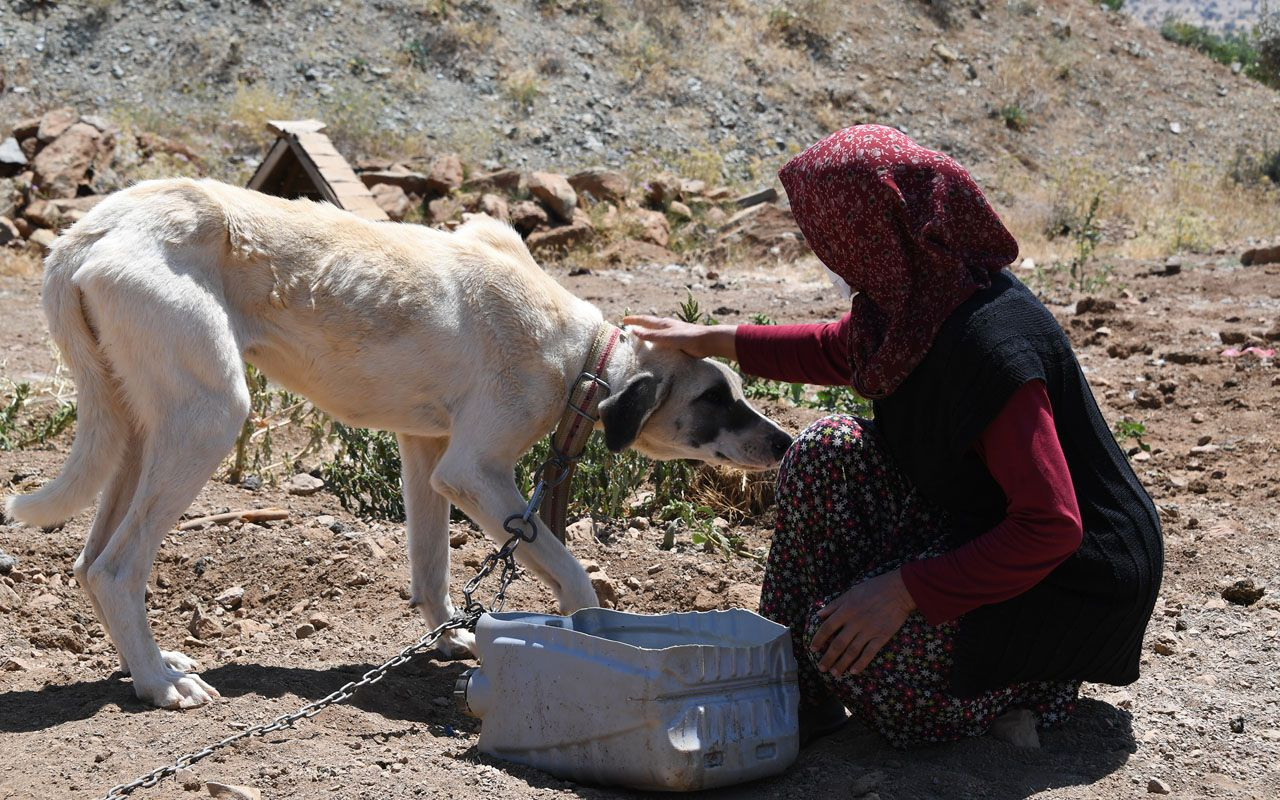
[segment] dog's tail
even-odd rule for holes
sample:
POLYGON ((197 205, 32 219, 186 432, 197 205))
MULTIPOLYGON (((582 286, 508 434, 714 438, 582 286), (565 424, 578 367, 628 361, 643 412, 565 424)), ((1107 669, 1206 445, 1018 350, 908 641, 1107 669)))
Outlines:
POLYGON ((70 231, 57 240, 46 260, 43 293, 43 304, 53 337, 73 376, 77 389, 77 419, 75 436, 70 454, 59 475, 32 494, 9 497, 4 508, 10 517, 31 525, 48 526, 62 522, 93 502, 97 493, 118 465, 130 423, 125 410, 117 396, 111 369, 85 314, 81 293, 73 278, 99 237, 88 230, 70 231))

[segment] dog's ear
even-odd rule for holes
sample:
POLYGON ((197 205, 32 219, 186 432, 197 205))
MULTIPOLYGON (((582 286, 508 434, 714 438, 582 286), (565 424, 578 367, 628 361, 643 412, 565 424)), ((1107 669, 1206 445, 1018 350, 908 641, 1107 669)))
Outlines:
POLYGON ((666 391, 667 381, 661 381, 650 372, 641 372, 630 379, 620 391, 616 391, 600 403, 599 412, 603 423, 606 447, 612 452, 620 452, 634 442, 640 429, 660 403, 666 391))

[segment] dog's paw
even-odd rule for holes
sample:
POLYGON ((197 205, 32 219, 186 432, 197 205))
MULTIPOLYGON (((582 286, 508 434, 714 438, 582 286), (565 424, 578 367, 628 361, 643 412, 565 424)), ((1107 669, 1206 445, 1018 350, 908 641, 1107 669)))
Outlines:
POLYGON ((186 709, 199 707, 221 698, 219 692, 196 674, 184 674, 176 671, 170 673, 167 679, 151 686, 135 685, 135 690, 139 699, 161 708, 174 709, 186 709))
POLYGON ((196 672, 199 667, 198 662, 182 653, 177 651, 161 651, 161 657, 166 666, 175 671, 186 674, 196 672))
POLYGON ((436 644, 435 651, 442 660, 459 660, 473 658, 475 651, 475 637, 472 632, 461 630, 450 630, 445 633, 436 644))
MULTIPOLYGON (((185 674, 197 671, 199 666, 198 662, 182 653, 177 651, 165 651, 161 650, 161 658, 165 665, 172 670, 185 674)), ((131 671, 127 662, 124 657, 120 655, 119 659, 120 667, 120 673, 126 676, 131 676, 131 671)))

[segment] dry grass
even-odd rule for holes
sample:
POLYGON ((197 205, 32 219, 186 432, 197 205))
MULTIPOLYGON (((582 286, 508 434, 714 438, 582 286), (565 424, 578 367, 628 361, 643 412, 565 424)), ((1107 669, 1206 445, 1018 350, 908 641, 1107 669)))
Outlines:
POLYGON ((1104 234, 1094 255, 1096 259, 1121 258, 1159 259, 1181 252, 1208 252, 1252 237, 1273 238, 1277 232, 1275 220, 1280 218, 1280 187, 1265 184, 1242 186, 1231 181, 1223 169, 1202 164, 1175 164, 1151 174, 1116 180, 1088 164, 1073 162, 1057 165, 1047 177, 1031 174, 1011 157, 997 167, 992 183, 998 211, 1020 244, 1022 256, 1046 265, 1069 261, 1077 248, 1066 226, 1080 218, 1094 196, 1100 196, 1098 222, 1104 234))
POLYGON ((715 466, 704 466, 695 472, 690 489, 690 497, 697 503, 711 507, 731 522, 747 518, 760 518, 772 509, 775 492, 776 472, 748 473, 715 466))
POLYGON ((6 247, 0 248, 0 276, 9 277, 31 277, 39 275, 42 270, 43 259, 41 254, 35 246, 20 248, 14 248, 6 247))

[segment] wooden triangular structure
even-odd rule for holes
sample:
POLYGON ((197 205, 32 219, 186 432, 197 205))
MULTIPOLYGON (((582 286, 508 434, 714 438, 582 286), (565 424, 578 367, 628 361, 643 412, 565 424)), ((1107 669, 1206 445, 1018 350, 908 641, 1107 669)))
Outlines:
POLYGON ((326 126, 318 120, 270 121, 266 125, 278 138, 248 183, 248 188, 273 195, 290 198, 302 197, 329 202, 368 220, 388 221, 389 217, 376 203, 369 191, 327 136, 320 132, 326 126))

